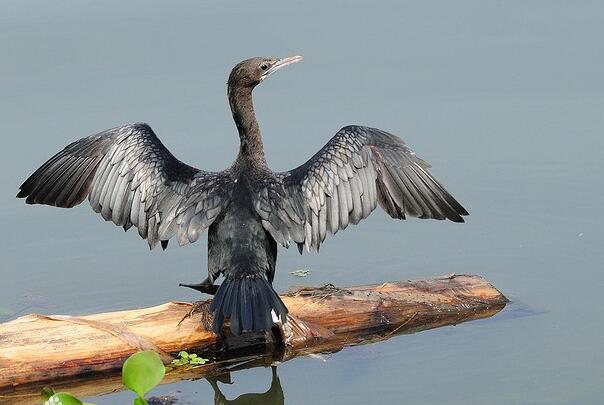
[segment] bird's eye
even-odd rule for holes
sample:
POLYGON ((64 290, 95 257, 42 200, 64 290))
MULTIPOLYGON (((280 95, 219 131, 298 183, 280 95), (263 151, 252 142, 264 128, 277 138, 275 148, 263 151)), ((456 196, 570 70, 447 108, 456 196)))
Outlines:
POLYGON ((260 68, 264 71, 268 69, 268 64, 264 63, 260 65, 260 68))

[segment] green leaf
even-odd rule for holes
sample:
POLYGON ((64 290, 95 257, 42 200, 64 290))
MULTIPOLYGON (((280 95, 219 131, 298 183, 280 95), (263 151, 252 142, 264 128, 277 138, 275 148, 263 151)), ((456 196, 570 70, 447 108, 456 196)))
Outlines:
POLYGON ((122 381, 125 386, 136 393, 142 398, 153 388, 162 381, 165 374, 165 368, 158 354, 153 351, 145 351, 136 353, 131 356, 124 362, 122 370, 122 381))
POLYGON ((194 359, 197 358, 197 354, 193 354, 195 353, 191 354, 188 355, 190 359, 194 359))
POLYGON ((148 405, 148 403, 144 398, 138 397, 134 399, 133 404, 134 405, 148 405))
POLYGON ((190 364, 195 365, 202 365, 209 361, 208 359, 198 357, 190 360, 190 364))
POLYGON ((179 356, 183 359, 187 359, 189 356, 189 354, 185 351, 181 351, 180 353, 179 351, 179 356))
POLYGON ((66 393, 56 393, 50 397, 46 400, 45 405, 83 405, 82 401, 78 399, 70 394, 66 393))
POLYGON ((55 394, 54 388, 53 390, 52 387, 44 387, 41 392, 42 400, 45 401, 46 401, 55 394))

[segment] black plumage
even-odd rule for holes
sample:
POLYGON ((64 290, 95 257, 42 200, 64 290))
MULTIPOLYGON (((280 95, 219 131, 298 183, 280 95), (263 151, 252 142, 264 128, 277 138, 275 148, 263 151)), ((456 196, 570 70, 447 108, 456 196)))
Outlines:
POLYGON ((228 98, 240 138, 240 151, 234 163, 223 172, 208 172, 191 167, 176 159, 163 145, 147 124, 139 123, 110 129, 72 143, 47 161, 24 182, 17 197, 26 198, 27 204, 44 204, 62 207, 73 207, 88 197, 93 209, 105 219, 127 230, 134 225, 152 249, 159 241, 164 249, 173 236, 181 246, 196 241, 208 227, 208 278, 199 284, 184 285, 215 296, 211 308, 214 315, 213 331, 221 332, 223 321, 229 319, 232 332, 269 330, 276 320, 286 321, 287 309, 272 287, 277 257, 277 243, 287 247, 293 240, 299 248, 318 251, 326 236, 366 218, 379 204, 392 218, 404 219, 408 216, 462 222, 467 212, 428 171, 430 166, 411 151, 399 137, 377 129, 359 126, 345 126, 306 163, 288 172, 274 173, 267 166, 261 137, 252 102, 252 89, 275 71, 302 58, 298 56, 283 59, 255 58, 240 62, 231 72, 228 83, 228 98), (224 278, 219 287, 213 283, 221 274, 224 278))

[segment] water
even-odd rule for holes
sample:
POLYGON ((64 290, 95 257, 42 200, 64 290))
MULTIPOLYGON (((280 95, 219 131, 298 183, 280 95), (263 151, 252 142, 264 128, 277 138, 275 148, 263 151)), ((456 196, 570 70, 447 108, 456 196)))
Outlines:
MULTIPOLYGON (((208 170, 222 169, 233 160, 238 144, 225 96, 226 77, 233 64, 248 56, 304 54, 305 61, 279 72, 255 91, 258 117, 263 130, 269 163, 276 170, 290 169, 306 160, 342 126, 354 123, 376 126, 401 135, 420 155, 434 165, 433 172, 472 213, 464 225, 422 220, 392 221, 381 211, 326 242, 319 255, 298 255, 295 249, 280 252, 276 284, 278 290, 301 281, 288 273, 299 268, 313 269, 303 283, 353 285, 455 273, 481 273, 516 302, 502 314, 492 319, 395 338, 379 344, 350 348, 325 359, 299 358, 277 368, 286 404, 599 404, 604 393, 604 318, 600 299, 604 287, 603 244, 604 56, 601 40, 604 30, 604 5, 600 2, 531 1, 399 2, 336 1, 332 2, 178 2, 4 1, 0 13, 0 96, 2 155, 0 215, 3 224, 0 306, 11 311, 80 314, 198 298, 195 292, 176 287, 179 282, 198 282, 206 271, 206 240, 187 247, 150 252, 135 232, 124 233, 93 214, 86 204, 72 210, 26 206, 14 197, 20 182, 52 154, 74 139, 126 122, 148 121, 169 149, 182 160, 208 170)), ((233 374, 234 385, 221 387, 229 400, 243 393, 265 391, 271 383, 271 369, 258 368, 233 374)), ((178 391, 192 403, 212 403, 215 394, 206 380, 160 387, 157 394, 178 391)), ((129 394, 117 394, 91 400, 98 404, 128 403, 129 394)))

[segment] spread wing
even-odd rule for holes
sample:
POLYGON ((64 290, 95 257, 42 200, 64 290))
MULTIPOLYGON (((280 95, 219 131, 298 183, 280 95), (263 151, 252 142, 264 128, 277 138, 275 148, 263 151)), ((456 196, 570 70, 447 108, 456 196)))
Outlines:
POLYGON ((230 200, 229 188, 224 186, 228 180, 228 172, 215 173, 207 172, 189 166, 176 159, 163 145, 147 124, 137 123, 107 130, 79 140, 69 145, 46 162, 24 182, 17 197, 26 198, 27 204, 43 204, 67 208, 80 204, 87 196, 93 209, 107 221, 111 221, 127 230, 134 224, 142 238, 146 239, 152 249, 160 240, 164 249, 169 239, 176 234, 180 246, 196 241, 203 230, 208 227, 228 204, 230 200))
POLYGON ((286 246, 293 240, 297 243, 301 252, 303 246, 317 251, 328 233, 335 234, 338 230, 346 228, 350 223, 356 224, 371 213, 378 204, 393 218, 404 219, 408 216, 463 222, 462 216, 469 214, 428 171, 429 164, 416 156, 399 137, 377 129, 357 126, 349 126, 340 130, 323 148, 304 164, 289 172, 277 173, 271 178, 266 180, 255 197, 255 207, 262 220, 264 226, 278 242, 286 246))

